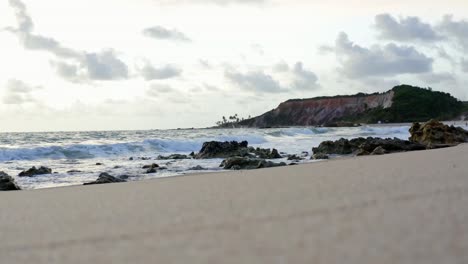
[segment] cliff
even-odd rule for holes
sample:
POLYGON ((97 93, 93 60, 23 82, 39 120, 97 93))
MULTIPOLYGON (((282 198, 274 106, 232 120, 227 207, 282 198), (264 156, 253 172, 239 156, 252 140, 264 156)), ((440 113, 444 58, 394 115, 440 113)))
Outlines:
POLYGON ((345 121, 371 123, 380 121, 385 122, 403 122, 426 121, 432 118, 453 118, 461 113, 463 109, 463 103, 454 98, 449 94, 406 85, 400 85, 384 93, 366 94, 361 93, 349 96, 320 97, 307 99, 293 99, 282 103, 276 108, 259 116, 239 122, 234 126, 253 127, 305 126, 325 125, 332 122, 345 121))

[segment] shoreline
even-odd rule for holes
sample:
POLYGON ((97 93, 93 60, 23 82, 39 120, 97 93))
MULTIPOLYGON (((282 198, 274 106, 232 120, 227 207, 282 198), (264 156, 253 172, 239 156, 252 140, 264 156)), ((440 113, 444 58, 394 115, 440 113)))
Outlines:
POLYGON ((87 186, 73 186, 17 192, 0 192, 0 206, 11 209, 0 216, 1 231, 0 252, 5 263, 63 263, 102 262, 125 263, 129 261, 150 262, 156 257, 160 262, 193 263, 417 263, 464 263, 468 258, 465 248, 468 244, 468 211, 462 210, 468 201, 468 143, 451 148, 399 153, 378 156, 348 157, 327 161, 293 166, 247 171, 237 171, 164 178, 133 182, 87 186))

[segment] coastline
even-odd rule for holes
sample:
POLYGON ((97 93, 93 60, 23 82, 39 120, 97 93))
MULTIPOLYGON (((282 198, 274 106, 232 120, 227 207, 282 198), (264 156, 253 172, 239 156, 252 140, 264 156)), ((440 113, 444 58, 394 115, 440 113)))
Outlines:
POLYGON ((179 263, 444 263, 463 263, 467 261, 468 233, 468 211, 462 210, 468 201, 468 143, 451 148, 391 154, 381 156, 347 157, 328 161, 268 169, 203 174, 97 186, 75 186, 16 192, 0 192, 0 205, 10 209, 0 216, 1 232, 0 253, 4 261, 10 263, 60 263, 105 262, 120 263, 153 261, 179 263))

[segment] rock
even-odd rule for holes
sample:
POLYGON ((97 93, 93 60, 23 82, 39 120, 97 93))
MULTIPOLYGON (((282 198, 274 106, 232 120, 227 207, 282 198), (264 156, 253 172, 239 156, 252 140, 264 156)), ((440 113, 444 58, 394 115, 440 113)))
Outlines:
POLYGON ((157 173, 157 168, 150 168, 145 172, 148 174, 157 173))
POLYGON ((372 154, 367 151, 362 149, 361 149, 360 149, 356 152, 356 156, 366 156, 372 154))
POLYGON ((150 169, 159 168, 159 165, 154 163, 150 165, 146 165, 141 168, 145 169, 150 169))
POLYGON ((336 141, 325 141, 321 143, 318 147, 312 149, 313 154, 331 154, 344 155, 351 154, 359 149, 359 146, 365 142, 367 140, 364 138, 358 138, 350 140, 349 140, 342 138, 336 141))
POLYGON ((13 178, 4 172, 2 171, 0 171, 0 191, 9 191, 20 190, 22 189, 18 186, 13 178))
POLYGON ((207 170, 205 168, 199 165, 197 165, 197 166, 189 168, 189 170, 207 170))
POLYGON ((370 155, 383 155, 387 153, 387 151, 381 146, 379 146, 375 148, 370 155))
POLYGON ((304 157, 307 157, 309 154, 309 152, 305 151, 304 151, 300 154, 304 157))
POLYGON ((317 148, 313 148, 314 155, 317 154, 327 154, 346 155, 351 154, 362 155, 366 155, 373 152, 376 148, 380 146, 388 153, 408 151, 423 150, 427 148, 424 145, 416 142, 412 142, 407 140, 403 140, 396 138, 391 139, 389 138, 385 139, 368 137, 369 138, 357 138, 349 140, 343 138, 339 140, 335 141, 326 141, 321 143, 317 148))
POLYGON ((202 147, 199 153, 195 155, 196 160, 197 159, 224 158, 227 158, 233 156, 247 156, 249 151, 248 146, 248 142, 246 141, 239 142, 235 141, 227 142, 222 142, 212 141, 210 142, 205 142, 202 147))
POLYGON ((102 163, 97 163, 94 165, 98 166, 102 166, 104 164, 102 163))
POLYGON ((186 155, 178 154, 171 154, 173 155, 165 156, 160 155, 156 158, 159 160, 168 160, 173 159, 177 160, 182 159, 190 159, 190 157, 186 155))
POLYGON ((467 131, 460 127, 449 126, 435 120, 431 120, 425 124, 415 123, 413 124, 409 131, 411 135, 410 137, 410 141, 419 143, 427 145, 431 148, 437 148, 437 145, 456 144, 468 142, 468 131, 467 131))
POLYGON ((267 168, 271 167, 286 166, 287 164, 283 162, 280 163, 276 163, 262 159, 245 157, 230 157, 222 162, 220 166, 225 168, 226 169, 240 170, 241 169, 251 170, 252 169, 267 168))
POLYGON ((202 148, 199 153, 195 155, 196 159, 224 158, 235 157, 249 157, 253 158, 256 157, 262 159, 275 159, 282 158, 277 149, 265 149, 248 147, 248 141, 238 142, 234 141, 228 142, 219 142, 214 141, 210 142, 205 142, 202 148))
POLYGON ((279 167, 283 166, 287 166, 287 164, 283 162, 277 163, 271 161, 267 161, 263 160, 261 161, 260 161, 257 167, 258 169, 261 168, 279 167))
POLYGON ((287 160, 292 161, 297 161, 302 160, 302 157, 296 156, 298 155, 292 154, 294 155, 289 155, 287 159, 287 160))
POLYGON ((135 159, 132 157, 130 157, 129 160, 132 161, 135 159))
POLYGON ((107 173, 101 173, 97 179, 96 180, 92 182, 85 183, 82 185, 104 184, 113 183, 126 182, 125 180, 115 177, 107 173))
POLYGON ((17 176, 22 177, 32 177, 38 175, 52 174, 52 170, 49 168, 42 166, 38 168, 37 169, 34 165, 33 167, 27 170, 28 171, 23 171, 17 176))
POLYGON ((188 155, 193 158, 194 156, 195 158, 195 153, 193 151, 188 155))
POLYGON ((312 159, 317 160, 324 160, 329 159, 329 156, 325 154, 317 153, 319 154, 314 154, 312 157, 312 159))
POLYGON ((72 174, 78 173, 82 173, 82 171, 78 170, 71 170, 67 171, 67 173, 72 174))

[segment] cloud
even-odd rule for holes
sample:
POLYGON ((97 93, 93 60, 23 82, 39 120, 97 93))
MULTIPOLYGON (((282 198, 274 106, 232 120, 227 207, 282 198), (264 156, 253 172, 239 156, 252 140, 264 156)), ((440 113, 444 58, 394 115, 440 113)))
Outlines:
POLYGON ((183 42, 190 42, 191 40, 183 33, 175 29, 169 29, 159 26, 155 26, 153 27, 147 28, 143 30, 143 35, 153 38, 163 40, 169 40, 183 42))
POLYGON ((169 85, 165 84, 160 84, 154 83, 156 84, 151 84, 149 88, 146 92, 147 95, 151 97, 156 97, 154 98, 160 97, 161 94, 166 94, 171 93, 175 91, 174 88, 169 85))
POLYGON ((253 71, 242 73, 235 71, 229 70, 225 70, 225 77, 235 85, 241 89, 253 92, 266 93, 277 93, 285 91, 281 86, 278 81, 274 79, 271 75, 266 74, 261 71, 253 71))
POLYGON ((52 38, 35 34, 33 33, 34 25, 30 16, 28 15, 26 7, 20 0, 9 0, 10 6, 14 9, 17 22, 17 28, 7 28, 8 31, 16 35, 25 49, 39 51, 45 51, 55 56, 57 60, 51 64, 56 68, 57 74, 61 77, 71 81, 100 80, 115 80, 128 78, 128 68, 126 64, 117 57, 116 53, 112 50, 104 50, 98 53, 81 51, 76 50, 64 46, 58 41, 52 38))
POLYGON ((158 68, 153 67, 150 63, 146 63, 143 67, 139 69, 140 74, 142 75, 144 79, 148 81, 153 80, 158 80, 174 78, 179 76, 182 74, 182 70, 172 65, 166 65, 162 67, 158 68))
POLYGON ((409 41, 417 41, 432 42, 437 41, 443 39, 433 28, 430 24, 422 22, 419 17, 412 16, 406 17, 400 17, 398 20, 389 14, 380 14, 375 17, 375 27, 379 33, 379 38, 386 40, 391 40, 404 42, 409 41))
POLYGON ((318 78, 316 74, 314 72, 304 69, 303 64, 302 62, 297 62, 294 67, 292 71, 295 79, 293 83, 293 87, 294 89, 303 90, 307 90, 315 88, 319 87, 318 86, 317 81, 318 83, 318 78))
POLYGON ((17 105, 22 105, 20 104, 35 102, 34 98, 29 94, 37 89, 40 89, 40 87, 34 87, 27 84, 20 80, 12 79, 7 82, 6 91, 2 101, 4 104, 17 105))
POLYGON ((460 64, 461 62, 461 70, 466 73, 468 73, 468 60, 466 60, 463 58, 462 57, 460 64))
POLYGON ((463 50, 468 51, 468 21, 464 20, 456 21, 453 20, 453 16, 447 15, 443 18, 442 22, 438 24, 436 28, 448 36, 456 41, 458 46, 463 50))
POLYGON ((346 33, 341 32, 336 40, 335 46, 333 49, 339 61, 340 65, 339 71, 349 78, 354 79, 381 76, 395 76, 401 74, 414 74, 432 72, 433 59, 428 57, 424 54, 417 51, 414 47, 408 46, 401 46, 391 43, 383 46, 375 45, 369 48, 362 47, 350 41, 346 33))
POLYGON ((422 74, 420 77, 421 79, 427 83, 434 84, 436 84, 444 82, 454 81, 456 80, 454 76, 450 73, 446 72, 441 72, 443 73, 430 73, 422 74))

